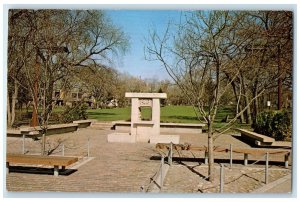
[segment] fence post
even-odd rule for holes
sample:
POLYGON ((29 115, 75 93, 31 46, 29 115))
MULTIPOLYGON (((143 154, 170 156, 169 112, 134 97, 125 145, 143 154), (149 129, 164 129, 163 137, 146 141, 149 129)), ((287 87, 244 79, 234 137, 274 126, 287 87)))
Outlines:
POLYGON ((269 158, 269 154, 267 151, 265 158, 266 163, 265 170, 265 184, 268 184, 268 164, 269 158))
POLYGON ((171 167, 172 164, 172 152, 173 154, 172 147, 172 141, 170 144, 170 148, 168 158, 168 162, 171 167))
POLYGON ((42 146, 41 151, 42 149, 41 154, 43 155, 47 154, 45 153, 46 151, 45 152, 46 148, 46 135, 44 131, 43 130, 42 139, 42 146))
POLYGON ((87 148, 87 155, 89 158, 90 154, 90 146, 89 139, 88 137, 87 148))
POLYGON ((25 134, 23 134, 23 143, 22 150, 22 154, 25 154, 25 134))
POLYGON ((232 144, 230 144, 230 169, 232 166, 232 144))
POLYGON ((248 164, 248 154, 246 153, 244 153, 244 165, 247 166, 248 164))
POLYGON ((221 164, 220 171, 220 193, 223 193, 224 177, 224 168, 223 164, 221 164))
POLYGON ((204 163, 207 164, 208 164, 208 153, 209 152, 205 151, 205 159, 204 163))
POLYGON ((162 189, 163 185, 163 169, 164 161, 164 157, 162 154, 161 159, 161 165, 160 180, 160 189, 162 189))
POLYGON ((64 144, 62 144, 62 156, 64 156, 64 144))

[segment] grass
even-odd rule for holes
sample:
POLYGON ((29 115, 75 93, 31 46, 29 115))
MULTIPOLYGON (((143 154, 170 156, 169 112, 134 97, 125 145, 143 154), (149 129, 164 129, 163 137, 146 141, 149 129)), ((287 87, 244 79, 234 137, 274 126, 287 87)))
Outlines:
MULTIPOLYGON (((184 123, 200 123, 196 116, 194 110, 192 106, 166 106, 161 108, 161 122, 184 123)), ((100 109, 88 109, 88 119, 95 119, 101 121, 114 121, 123 120, 130 121, 130 106, 125 108, 100 109)), ((229 114, 229 118, 234 118, 234 109, 230 107, 222 107, 218 112, 214 124, 214 128, 219 128, 227 124, 221 121, 229 114)), ((151 109, 148 107, 141 108, 141 113, 142 119, 146 120, 150 120, 151 116, 151 109)), ((234 123, 233 127, 249 128, 250 126, 247 124, 234 123)))
POLYGON ((103 109, 91 109, 87 110, 88 118, 91 119, 95 119, 101 121, 109 121, 126 120, 130 120, 130 111, 131 111, 130 107, 125 107, 127 108, 121 108, 103 109))
MULTIPOLYGON (((195 114, 194 110, 192 106, 165 106, 161 108, 161 122, 170 123, 200 123, 195 114)), ((97 109, 87 109, 88 119, 95 119, 99 121, 117 121, 121 120, 130 121, 130 115, 131 109, 129 106, 124 108, 97 109)), ((229 118, 234 118, 234 108, 227 106, 225 107, 221 107, 218 111, 214 124, 214 128, 219 128, 227 124, 221 121, 229 114, 229 118)), ((141 110, 142 119, 147 120, 151 120, 151 109, 148 107, 142 107, 141 110)), ((52 117, 50 121, 53 124, 57 122, 57 120, 52 120, 57 114, 61 114, 64 108, 62 107, 55 107, 53 111, 52 117)), ((251 127, 247 124, 241 124, 237 122, 232 127, 247 128, 251 127)), ((28 123, 31 119, 24 117, 20 119, 23 121, 26 119, 28 123)), ((29 114, 31 117, 31 110, 29 110, 29 114)))
MULTIPOLYGON (((199 123, 199 122, 196 117, 192 107, 190 106, 164 106, 166 107, 161 107, 161 122, 187 123, 199 123)), ((110 121, 125 120, 129 121, 130 119, 130 111, 131 111, 130 107, 125 107, 127 108, 123 108, 101 109, 90 109, 87 111, 89 120, 90 119, 95 119, 101 121, 110 121)), ((148 107, 142 107, 141 109, 141 113, 142 119, 147 120, 151 119, 151 109, 148 107)))

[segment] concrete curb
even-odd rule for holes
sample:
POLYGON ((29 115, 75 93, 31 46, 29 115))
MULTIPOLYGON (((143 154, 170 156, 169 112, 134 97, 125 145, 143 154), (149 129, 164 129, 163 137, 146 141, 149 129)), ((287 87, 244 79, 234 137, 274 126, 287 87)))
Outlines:
POLYGON ((250 193, 264 193, 273 188, 276 186, 277 186, 284 183, 285 182, 289 180, 291 180, 291 174, 289 174, 285 176, 268 184, 255 190, 252 192, 250 193))

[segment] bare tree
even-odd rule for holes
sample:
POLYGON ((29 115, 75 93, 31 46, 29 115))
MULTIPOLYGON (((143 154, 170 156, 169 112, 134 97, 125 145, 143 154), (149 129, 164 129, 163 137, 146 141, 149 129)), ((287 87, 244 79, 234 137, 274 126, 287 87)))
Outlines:
MULTIPOLYGON (((236 116, 228 124, 217 130, 213 128, 220 101, 229 90, 235 80, 241 79, 242 68, 245 67, 248 59, 252 53, 245 51, 245 47, 252 43, 253 38, 241 37, 242 23, 249 15, 245 12, 219 11, 189 12, 184 22, 176 27, 176 32, 169 26, 162 37, 154 31, 150 35, 149 43, 147 47, 148 59, 160 61, 170 76, 181 89, 185 96, 189 99, 190 103, 194 108, 199 121, 207 123, 208 130, 208 153, 209 157, 208 176, 210 181, 214 181, 214 171, 213 167, 214 161, 214 140, 222 134, 229 130, 232 125, 241 114, 245 112, 252 102, 262 95, 265 89, 264 83, 253 99, 248 100, 246 104, 243 108, 239 108, 236 116)), ((242 83, 240 83, 240 89, 235 92, 237 97, 237 105, 242 96, 246 96, 242 90, 242 83)))
MULTIPOLYGON (((15 64, 15 57, 19 57, 20 67, 24 73, 19 79, 25 80, 33 101, 33 109, 36 115, 40 114, 39 119, 39 125, 45 134, 47 130, 49 118, 53 108, 53 96, 54 84, 70 74, 77 67, 87 68, 91 66, 98 66, 103 62, 109 60, 111 54, 124 53, 128 47, 128 43, 125 34, 118 28, 112 24, 102 11, 50 10, 9 10, 9 22, 11 29, 9 29, 9 53, 14 53, 10 59, 9 55, 9 70, 14 71, 17 67, 15 64), (19 48, 18 52, 14 52, 17 43, 19 48)), ((43 137, 43 152, 44 154, 45 140, 43 137)), ((15 74, 12 74, 15 80, 15 74)))
POLYGON ((96 107, 102 107, 98 104, 103 104, 117 97, 116 96, 117 81, 117 77, 118 73, 115 69, 103 66, 101 67, 79 68, 75 75, 76 77, 75 83, 81 83, 86 92, 90 94, 95 99, 96 103, 96 107))

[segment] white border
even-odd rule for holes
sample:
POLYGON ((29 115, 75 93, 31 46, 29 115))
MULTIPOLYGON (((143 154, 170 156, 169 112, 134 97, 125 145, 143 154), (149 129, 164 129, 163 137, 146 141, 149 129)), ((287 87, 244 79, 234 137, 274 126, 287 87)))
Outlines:
MULTIPOLYGON (((0 103, 2 103, 0 111, 0 131, 2 131, 0 145, 1 150, 4 152, 4 140, 6 124, 6 69, 6 57, 5 52, 6 48, 5 41, 7 27, 4 22, 7 8, 63 8, 86 9, 91 8, 114 9, 185 9, 239 9, 253 10, 260 9, 287 9, 293 7, 295 12, 295 30, 299 27, 299 23, 297 11, 299 9, 298 0, 245 0, 241 1, 227 0, 211 0, 207 1, 201 0, 168 0, 146 0, 142 1, 134 0, 127 0, 125 4, 123 0, 108 0, 103 2, 95 0, 75 1, 47 0, 43 1, 33 0, 28 0, 24 1, 20 0, 4 0, 0 9, 1 22, 1 33, 3 33, 1 40, 2 44, 0 58, 2 66, 0 73, 2 84, 0 88, 0 103), (286 5, 288 4, 295 4, 293 5, 286 5)), ((298 131, 297 125, 299 124, 297 115, 299 112, 297 104, 299 92, 297 78, 299 78, 299 71, 297 71, 297 58, 299 58, 298 43, 298 39, 299 33, 295 31, 295 37, 294 72, 293 88, 294 102, 294 116, 293 123, 295 137, 298 131)), ((126 197, 144 197, 139 195, 122 195, 90 194, 71 193, 73 194, 67 194, 67 197, 115 197, 119 198, 126 197)), ((252 197, 252 195, 236 194, 238 195, 226 195, 230 198, 223 199, 224 195, 214 194, 216 195, 209 195, 203 200, 208 201, 215 201, 214 197, 220 200, 241 201, 240 197, 252 197)), ((60 194, 52 194, 39 196, 34 193, 25 193, 22 197, 66 197, 60 194)), ((270 196, 272 201, 279 201, 286 200, 275 194, 270 196)), ((145 197, 159 197, 165 200, 166 195, 146 195, 145 197)), ((1 180, 5 174, 3 165, 0 169, 1 180)), ((293 155, 294 163, 299 169, 299 165, 295 154, 293 155)), ((293 172, 293 178, 299 182, 299 177, 296 172, 293 172)), ((126 198, 125 200, 135 201, 139 200, 138 198, 130 199, 126 198)), ((297 149, 298 142, 294 141, 294 149, 297 149)), ((297 186, 297 190, 293 190, 293 193, 299 193, 299 186, 297 186)), ((157 200, 154 198, 144 198, 141 200, 157 200)), ((252 201, 258 199, 248 198, 241 199, 252 201)), ((0 157, 2 163, 4 160, 4 153, 0 157)), ((256 197, 262 197, 264 201, 268 198, 259 195, 256 197)), ((290 198, 287 200, 296 200, 297 196, 294 195, 295 198, 290 198)), ((176 201, 183 199, 177 199, 173 198, 169 200, 176 201)), ((81 201, 81 199, 71 198, 72 201, 77 200, 81 201)), ((4 189, 2 186, 6 182, 2 180, 1 188, 4 189)), ((190 197, 187 195, 181 195, 178 197, 190 197)), ((108 201, 114 200, 110 198, 104 199, 108 201)), ((30 199, 30 201, 41 200, 39 199, 30 199)), ((294 187, 296 184, 295 180, 292 182, 294 187)), ((1 192, 1 196, 3 197, 4 192, 1 192)), ((42 199, 45 200, 55 200, 50 198, 51 199, 42 199)), ((12 199, 4 198, 6 200, 10 200, 12 199)), ((191 199, 195 201, 200 199, 191 199)))

